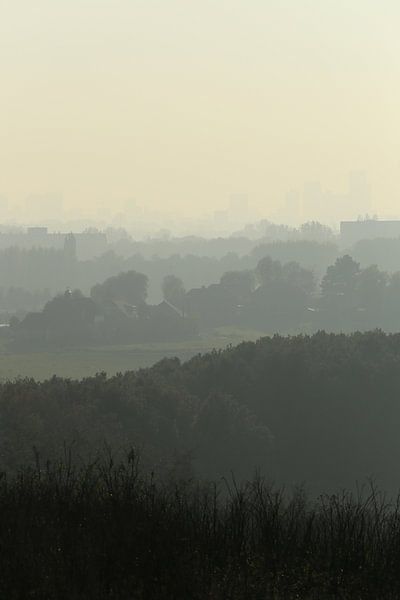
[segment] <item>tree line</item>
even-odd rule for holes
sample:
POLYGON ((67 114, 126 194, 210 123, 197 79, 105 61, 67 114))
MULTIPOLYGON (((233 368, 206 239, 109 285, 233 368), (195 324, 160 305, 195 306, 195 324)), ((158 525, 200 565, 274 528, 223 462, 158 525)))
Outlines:
POLYGON ((62 344, 135 342, 186 339, 217 327, 229 326, 269 333, 313 332, 322 329, 329 331, 363 331, 376 328, 396 332, 400 326, 400 272, 389 274, 380 270, 374 265, 364 268, 347 254, 329 265, 320 282, 312 270, 303 267, 296 261, 283 263, 268 256, 260 259, 254 269, 224 272, 218 283, 186 290, 183 281, 175 275, 165 275, 162 284, 162 291, 165 302, 155 306, 148 303, 148 276, 132 270, 115 275, 92 287, 88 297, 79 290, 69 291, 59 295, 46 303, 42 311, 28 314, 22 321, 12 320, 11 336, 23 342, 52 342, 62 344))
POLYGON ((151 368, 109 377, 103 374, 77 381, 55 377, 42 383, 29 379, 0 383, 0 469, 14 469, 29 461, 34 446, 45 459, 55 457, 62 449, 62 442, 74 443, 79 456, 91 456, 106 440, 115 450, 132 444, 141 449, 146 466, 155 471, 168 472, 174 469, 203 478, 217 478, 234 472, 239 479, 251 477, 256 467, 271 479, 290 485, 306 481, 312 489, 320 491, 352 486, 358 478, 375 477, 387 489, 396 490, 399 486, 397 467, 400 457, 398 438, 400 375, 400 334, 387 334, 378 331, 346 335, 320 332, 312 336, 264 337, 256 343, 244 343, 236 347, 197 356, 182 365, 178 359, 166 359, 151 368))
MULTIPOLYGON (((190 289, 218 282, 225 271, 254 269, 261 258, 268 256, 283 263, 297 261, 303 268, 312 269, 318 280, 341 253, 335 241, 320 241, 301 239, 258 241, 251 246, 234 250, 229 239, 204 241, 199 245, 174 244, 172 240, 164 251, 156 245, 151 254, 151 241, 131 246, 124 251, 117 245, 111 245, 108 252, 91 260, 78 260, 68 249, 60 250, 39 248, 25 249, 16 247, 0 250, 0 280, 6 296, 10 288, 21 290, 18 309, 28 311, 36 308, 36 300, 29 295, 39 296, 45 293, 53 295, 68 288, 81 290, 87 295, 93 285, 123 271, 134 270, 145 274, 149 279, 148 295, 151 302, 160 301, 162 281, 165 275, 170 273, 182 279, 186 288, 190 289), (21 302, 23 291, 26 298, 21 302), (219 248, 226 251, 220 253, 219 248)), ((390 271, 400 270, 400 262, 394 258, 400 254, 396 251, 390 252, 391 262, 389 266, 381 265, 382 253, 379 249, 379 244, 388 245, 386 240, 379 241, 377 245, 374 240, 373 250, 360 251, 358 246, 350 252, 362 265, 377 264, 390 271)), ((8 310, 8 304, 0 296, 0 310, 8 310)))

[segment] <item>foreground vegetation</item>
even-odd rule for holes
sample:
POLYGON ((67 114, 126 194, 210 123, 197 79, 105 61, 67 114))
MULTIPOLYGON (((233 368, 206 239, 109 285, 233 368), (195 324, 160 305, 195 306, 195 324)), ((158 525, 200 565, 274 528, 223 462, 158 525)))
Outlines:
POLYGON ((400 376, 400 336, 374 332, 345 335, 319 333, 312 336, 269 337, 196 356, 183 364, 176 358, 166 358, 150 368, 107 376, 104 372, 78 380, 54 377, 40 382, 30 378, 0 382, 0 598, 54 600, 242 600, 400 599, 400 502, 376 492, 374 483, 355 493, 332 494, 332 490, 355 488, 353 483, 374 475, 390 493, 399 487, 398 470, 400 451, 398 439, 400 376), (308 495, 295 483, 307 481, 308 495), (106 441, 107 452, 97 458, 106 441), (124 456, 121 448, 135 448, 124 456))
POLYGON ((348 494, 324 496, 313 502, 307 500, 301 490, 288 495, 257 478, 239 487, 233 480, 216 485, 172 480, 162 482, 140 474, 135 454, 131 451, 123 461, 116 463, 111 458, 95 461, 89 466, 74 467, 67 454, 63 463, 42 466, 38 458, 36 468, 21 472, 11 480, 4 475, 0 481, 0 544, 2 556, 0 575, 0 597, 10 599, 69 600, 73 599, 174 600, 298 599, 358 598, 375 600, 400 597, 400 573, 398 567, 400 548, 400 503, 390 504, 371 487, 356 496, 348 494))

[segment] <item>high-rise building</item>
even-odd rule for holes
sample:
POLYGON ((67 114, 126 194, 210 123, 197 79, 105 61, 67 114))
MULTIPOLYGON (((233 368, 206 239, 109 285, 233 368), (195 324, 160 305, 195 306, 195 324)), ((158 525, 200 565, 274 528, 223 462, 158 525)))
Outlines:
POLYGON ((300 195, 297 190, 292 190, 287 192, 285 200, 284 218, 288 223, 297 224, 301 218, 301 208, 300 195))
POLYGON ((322 218, 325 212, 324 201, 324 194, 320 182, 315 181, 313 182, 308 182, 304 185, 303 194, 303 208, 304 218, 308 220, 318 220, 322 218))
POLYGON ((365 215, 369 213, 371 209, 371 190, 368 181, 366 171, 354 171, 349 174, 349 191, 348 193, 350 206, 354 215, 365 215))

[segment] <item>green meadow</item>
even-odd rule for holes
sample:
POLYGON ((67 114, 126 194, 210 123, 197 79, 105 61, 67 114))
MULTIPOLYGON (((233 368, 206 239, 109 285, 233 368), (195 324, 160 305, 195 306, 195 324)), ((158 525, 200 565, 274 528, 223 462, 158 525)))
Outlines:
POLYGON ((23 377, 30 377, 40 380, 45 380, 55 375, 63 377, 80 379, 103 371, 110 375, 117 373, 151 366, 165 357, 177 357, 183 361, 190 359, 194 355, 207 352, 213 349, 223 349, 230 345, 235 345, 243 341, 253 341, 259 338, 261 333, 253 331, 240 330, 229 328, 219 328, 211 333, 189 341, 107 346, 97 346, 31 351, 17 351, 9 348, 4 340, 0 348, 0 380, 12 380, 23 377))

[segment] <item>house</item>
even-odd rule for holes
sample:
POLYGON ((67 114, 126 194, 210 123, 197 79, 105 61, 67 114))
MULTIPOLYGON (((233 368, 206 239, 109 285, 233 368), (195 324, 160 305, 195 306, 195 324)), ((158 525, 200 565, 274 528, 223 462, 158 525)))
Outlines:
POLYGON ((16 330, 18 340, 25 342, 46 342, 46 325, 45 318, 42 312, 32 312, 27 314, 21 323, 18 324, 16 330))
POLYGON ((180 309, 171 303, 166 300, 164 300, 159 304, 151 307, 151 311, 153 316, 160 318, 180 319, 184 319, 185 315, 184 311, 180 309))
POLYGON ((210 286, 190 290, 186 295, 187 314, 191 317, 197 319, 200 323, 202 327, 216 327, 226 325, 230 325, 236 322, 238 314, 238 305, 236 297, 228 290, 219 284, 211 284, 210 286))
POLYGON ((184 311, 164 299, 162 302, 157 305, 149 306, 147 317, 143 331, 146 339, 150 341, 167 341, 187 339, 193 338, 198 334, 197 323, 194 319, 186 316, 184 311))
POLYGON ((114 300, 111 304, 118 309, 123 315, 129 319, 135 318, 134 319, 138 318, 138 307, 125 302, 124 301, 114 300))

